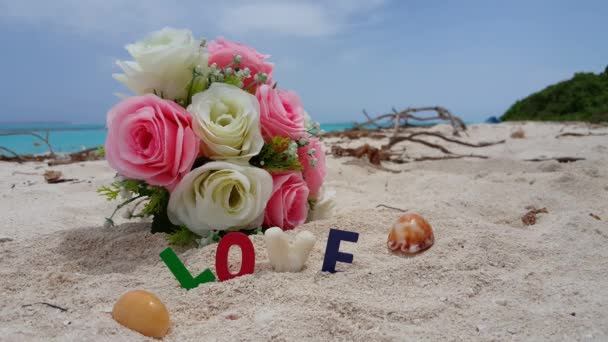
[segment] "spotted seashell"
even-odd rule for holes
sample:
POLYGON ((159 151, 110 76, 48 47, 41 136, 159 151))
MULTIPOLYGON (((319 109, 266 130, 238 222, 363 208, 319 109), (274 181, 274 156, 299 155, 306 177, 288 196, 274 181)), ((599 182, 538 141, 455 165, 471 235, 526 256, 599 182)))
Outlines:
POLYGON ((434 242, 434 237, 431 225, 421 216, 416 214, 407 214, 400 217, 392 226, 389 234, 387 244, 388 248, 394 252, 398 252, 406 254, 414 254, 425 250, 431 247, 434 242))

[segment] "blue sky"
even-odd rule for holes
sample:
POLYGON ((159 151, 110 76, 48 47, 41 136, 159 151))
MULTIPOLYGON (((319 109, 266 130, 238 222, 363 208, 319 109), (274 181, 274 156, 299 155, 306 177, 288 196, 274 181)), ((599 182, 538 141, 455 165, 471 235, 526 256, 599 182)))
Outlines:
POLYGON ((106 111, 118 101, 112 93, 126 91, 110 75, 117 70, 114 60, 128 58, 123 46, 142 37, 148 32, 167 26, 191 29, 196 36, 211 39, 219 35, 254 46, 261 52, 270 54, 275 65, 275 78, 281 87, 295 90, 300 94, 309 113, 320 122, 346 122, 362 119, 361 111, 364 107, 373 115, 389 112, 391 107, 442 105, 469 121, 478 121, 492 115, 500 115, 516 100, 547 85, 571 77, 575 71, 601 72, 608 64, 608 1, 513 0, 507 1, 475 0, 448 1, 368 0, 231 1, 89 0, 0 0, 0 92, 1 96, 0 121, 62 120, 80 123, 104 122, 106 111))

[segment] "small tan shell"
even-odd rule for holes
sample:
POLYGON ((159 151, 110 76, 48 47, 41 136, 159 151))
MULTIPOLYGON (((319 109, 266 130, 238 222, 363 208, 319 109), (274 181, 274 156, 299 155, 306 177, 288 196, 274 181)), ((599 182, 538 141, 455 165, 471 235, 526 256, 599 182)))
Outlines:
POLYGON ((138 332, 146 336, 153 337, 158 339, 163 337, 167 334, 170 324, 169 314, 164 304, 154 295, 146 291, 140 290, 134 290, 126 293, 120 298, 114 306, 112 312, 112 316, 117 322, 130 329, 138 332))
POLYGON ((400 217, 392 226, 388 238, 387 245, 390 250, 394 252, 398 252, 406 254, 415 254, 430 248, 434 242, 434 234, 431 226, 422 216, 415 214, 407 214, 400 217))

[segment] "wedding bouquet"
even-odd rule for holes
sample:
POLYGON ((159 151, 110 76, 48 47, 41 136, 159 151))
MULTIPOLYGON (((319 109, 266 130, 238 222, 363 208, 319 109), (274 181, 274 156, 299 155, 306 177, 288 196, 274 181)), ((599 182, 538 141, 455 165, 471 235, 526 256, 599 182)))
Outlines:
POLYGON ((105 156, 109 164, 118 173, 115 182, 97 191, 111 200, 123 198, 106 222, 107 227, 113 225, 114 215, 123 207, 127 218, 152 217, 152 232, 168 232, 175 243, 197 239, 210 242, 229 230, 255 232, 264 227, 277 226, 287 231, 310 220, 327 218, 333 209, 332 194, 324 189, 323 184, 326 174, 325 155, 318 137, 319 125, 311 120, 296 93, 278 88, 273 76, 273 64, 251 47, 221 38, 209 42, 194 39, 191 31, 166 28, 150 34, 146 39, 125 47, 134 60, 116 62, 123 72, 113 76, 136 94, 121 101, 107 113, 108 134, 105 146, 105 156))

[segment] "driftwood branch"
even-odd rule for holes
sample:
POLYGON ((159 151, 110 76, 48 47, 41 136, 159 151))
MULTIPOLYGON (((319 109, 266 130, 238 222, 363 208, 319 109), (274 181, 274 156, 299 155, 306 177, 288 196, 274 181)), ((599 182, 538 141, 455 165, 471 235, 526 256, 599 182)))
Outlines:
POLYGON ((374 121, 369 115, 365 109, 362 110, 364 111, 362 111, 364 115, 371 123, 372 124, 377 128, 381 128, 381 126, 380 126, 375 122, 374 121))
MULTIPOLYGON (((0 154, 0 160, 3 161, 16 162, 21 163, 27 161, 37 161, 39 162, 46 161, 49 166, 61 165, 92 160, 97 160, 103 158, 96 152, 100 149, 98 147, 90 148, 80 151, 64 154, 57 154, 53 152, 50 152, 46 154, 38 155, 26 154, 20 155, 13 151, 5 147, 0 146, 0 151, 5 151, 11 154, 11 156, 0 154)), ((13 135, 17 134, 0 133, 0 136, 13 135)), ((53 151, 51 147, 50 151, 53 151)), ((48 140, 48 135, 46 139, 48 140)))
POLYGON ((363 113, 367 120, 349 130, 327 134, 325 136, 332 136, 345 137, 350 139, 369 138, 389 138, 388 143, 379 148, 366 144, 353 148, 346 148, 336 145, 332 146, 331 152, 335 157, 349 156, 360 158, 366 157, 372 165, 381 167, 381 163, 388 161, 398 163, 407 163, 413 161, 440 160, 466 158, 474 158, 487 159, 487 156, 474 154, 459 154, 438 143, 425 140, 426 137, 437 138, 445 142, 473 148, 480 148, 505 143, 505 140, 490 142, 472 143, 446 136, 438 132, 421 131, 408 134, 404 134, 410 120, 417 121, 431 121, 442 120, 450 122, 453 130, 452 134, 458 136, 460 131, 466 131, 466 126, 463 120, 453 115, 445 108, 438 106, 431 107, 408 108, 398 112, 393 106, 391 114, 383 114, 372 119, 364 109, 363 113), (392 151, 396 144, 406 142, 419 144, 442 152, 445 156, 438 156, 411 158, 402 158, 403 152, 392 151), (435 111, 437 115, 429 117, 422 117, 414 114, 425 111, 435 111), (380 127, 374 130, 364 128, 370 125, 380 127))
POLYGON ((19 163, 22 163, 23 161, 23 160, 17 153, 12 150, 2 146, 0 146, 0 150, 7 152, 13 155, 15 160, 19 163))
POLYGON ((460 131, 466 131, 466 126, 463 120, 458 117, 451 114, 450 111, 443 107, 439 106, 429 106, 427 107, 410 107, 398 112, 395 108, 392 108, 392 113, 381 115, 375 118, 371 119, 365 110, 364 113, 368 120, 360 124, 355 125, 352 129, 362 129, 372 124, 378 127, 388 127, 390 123, 394 128, 393 136, 397 136, 400 132, 401 128, 408 126, 410 120, 413 121, 435 121, 440 120, 449 122, 453 128, 453 135, 458 136, 460 131), (427 111, 435 111, 437 115, 428 117, 420 117, 413 114, 427 111), (380 123, 385 121, 384 126, 380 123))
POLYGON ((0 133, 0 136, 6 136, 25 135, 29 135, 33 136, 43 142, 44 142, 48 149, 50 158, 51 157, 55 157, 55 153, 50 142, 49 136, 49 132, 47 129, 44 136, 41 135, 35 132, 27 131, 22 131, 8 132, 0 133))

